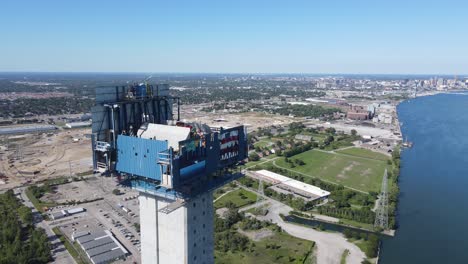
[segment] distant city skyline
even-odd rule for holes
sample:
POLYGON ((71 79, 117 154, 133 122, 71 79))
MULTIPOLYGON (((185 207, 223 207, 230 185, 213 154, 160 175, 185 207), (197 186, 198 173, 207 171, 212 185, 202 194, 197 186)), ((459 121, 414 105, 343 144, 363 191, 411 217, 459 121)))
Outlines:
POLYGON ((468 25, 468 3, 460 1, 404 1, 398 0, 385 3, 367 0, 355 1, 329 1, 316 3, 312 1, 251 1, 241 0, 233 2, 215 1, 144 1, 133 2, 104 0, 71 2, 54 0, 40 1, 19 1, 5 1, 0 10, 0 72, 53 72, 208 73, 336 74, 457 75, 464 78, 468 73, 468 61, 466 25, 468 25))

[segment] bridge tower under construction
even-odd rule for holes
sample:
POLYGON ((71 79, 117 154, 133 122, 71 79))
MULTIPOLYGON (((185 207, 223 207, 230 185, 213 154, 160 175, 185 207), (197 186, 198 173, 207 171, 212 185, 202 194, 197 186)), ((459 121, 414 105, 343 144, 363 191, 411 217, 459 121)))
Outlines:
POLYGON ((247 136, 245 127, 213 128, 203 124, 180 121, 180 99, 169 95, 169 85, 149 85, 145 83, 124 86, 96 88, 96 103, 92 110, 92 142, 94 171, 107 175, 115 175, 121 183, 139 191, 142 264, 179 263, 214 263, 214 215, 212 191, 244 175, 235 167, 247 157, 247 136), (173 109, 178 108, 175 117, 173 109))

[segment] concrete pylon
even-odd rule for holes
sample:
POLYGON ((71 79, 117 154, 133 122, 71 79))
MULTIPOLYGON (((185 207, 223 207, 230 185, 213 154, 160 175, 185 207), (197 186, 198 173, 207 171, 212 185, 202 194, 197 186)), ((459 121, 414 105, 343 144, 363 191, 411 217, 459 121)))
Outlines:
POLYGON ((168 263, 175 264, 214 264, 214 212, 212 192, 208 192, 200 195, 188 201, 182 206, 166 214, 163 209, 175 201, 151 195, 147 193, 140 193, 139 199, 140 207, 141 252, 141 258, 142 264, 164 264, 168 263))

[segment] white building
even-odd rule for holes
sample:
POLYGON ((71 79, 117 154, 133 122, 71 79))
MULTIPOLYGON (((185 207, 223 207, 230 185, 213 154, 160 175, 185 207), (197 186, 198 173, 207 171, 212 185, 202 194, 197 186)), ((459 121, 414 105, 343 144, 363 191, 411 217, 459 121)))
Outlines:
POLYGON ((326 199, 331 193, 320 188, 282 175, 266 170, 260 170, 254 172, 256 176, 262 179, 272 183, 277 187, 281 189, 289 191, 306 198, 311 199, 309 200, 326 199))
POLYGON ((65 217, 68 216, 84 212, 86 211, 86 209, 81 207, 76 207, 78 208, 66 209, 56 212, 54 212, 49 214, 50 216, 53 220, 57 220, 65 217))
POLYGON ((67 123, 66 122, 65 127, 69 129, 76 128, 89 127, 91 126, 91 122, 74 122, 72 123, 67 123))

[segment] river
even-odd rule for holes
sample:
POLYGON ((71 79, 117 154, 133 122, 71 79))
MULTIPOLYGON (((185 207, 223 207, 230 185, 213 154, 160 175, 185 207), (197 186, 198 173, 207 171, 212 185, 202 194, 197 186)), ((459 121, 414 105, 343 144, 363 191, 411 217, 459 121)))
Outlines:
POLYGON ((398 107, 399 120, 403 123, 402 130, 403 136, 414 143, 413 147, 403 151, 401 160, 400 189, 401 193, 399 202, 398 215, 399 226, 395 238, 385 238, 382 245, 380 263, 384 264, 421 263, 468 263, 468 94, 440 94, 432 96, 422 97, 403 102, 398 107))

